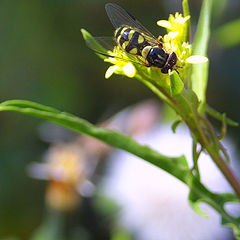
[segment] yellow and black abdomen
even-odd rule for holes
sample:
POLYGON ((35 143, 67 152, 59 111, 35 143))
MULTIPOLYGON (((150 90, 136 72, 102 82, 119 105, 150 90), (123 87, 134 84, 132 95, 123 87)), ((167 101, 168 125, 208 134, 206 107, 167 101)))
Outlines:
POLYGON ((116 42, 127 52, 135 55, 139 55, 142 56, 142 52, 143 48, 149 45, 150 45, 142 34, 135 30, 127 26, 123 26, 117 29, 116 28, 115 34, 116 42))

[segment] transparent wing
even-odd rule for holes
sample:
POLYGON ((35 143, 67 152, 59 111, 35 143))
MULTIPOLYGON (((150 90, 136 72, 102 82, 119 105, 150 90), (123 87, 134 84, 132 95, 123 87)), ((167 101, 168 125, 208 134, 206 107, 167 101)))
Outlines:
POLYGON ((109 18, 113 25, 116 29, 122 26, 129 26, 135 28, 136 30, 140 30, 140 32, 144 33, 149 39, 152 38, 152 41, 157 41, 155 36, 150 32, 133 16, 124 9, 118 5, 113 3, 109 3, 105 5, 105 8, 109 18))
MULTIPOLYGON (((138 57, 134 56, 132 56, 136 58, 136 61, 130 60, 129 58, 125 58, 117 56, 114 53, 110 54, 109 51, 111 51, 111 53, 116 45, 114 38, 110 37, 90 37, 92 38, 85 39, 87 46, 95 52, 103 56, 102 58, 110 57, 118 59, 122 61, 130 62, 142 65, 147 65, 138 57)), ((120 48, 121 51, 125 53, 123 54, 133 55, 127 53, 122 49, 120 48)))
POLYGON ((97 52, 105 53, 107 54, 109 50, 112 51, 116 45, 116 43, 113 37, 93 37, 86 39, 87 46, 93 50, 97 52))

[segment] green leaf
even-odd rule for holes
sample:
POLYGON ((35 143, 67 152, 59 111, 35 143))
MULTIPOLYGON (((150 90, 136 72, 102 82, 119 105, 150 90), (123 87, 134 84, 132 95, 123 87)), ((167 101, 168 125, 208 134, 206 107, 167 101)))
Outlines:
MULTIPOLYGON (((207 57, 207 50, 210 34, 210 24, 211 10, 212 0, 204 0, 202 6, 198 23, 197 30, 193 46, 193 55, 199 55, 207 57)), ((203 107, 206 101, 206 92, 208 77, 208 73, 209 61, 204 63, 194 64, 192 65, 191 80, 191 85, 192 89, 197 95, 201 103, 199 111, 200 111, 200 114, 203 110, 203 107)))
POLYGON ((178 126, 182 121, 183 120, 178 120, 174 121, 174 122, 171 127, 174 134, 175 132, 176 134, 176 129, 178 126))
POLYGON ((229 118, 224 116, 224 112, 223 114, 218 112, 209 106, 206 106, 206 109, 205 109, 208 114, 217 119, 221 121, 223 121, 224 120, 228 125, 236 127, 240 125, 235 121, 234 121, 229 118))
POLYGON ((200 202, 204 202, 208 204, 213 207, 216 211, 220 213, 222 217, 222 224, 228 226, 232 228, 234 232, 236 237, 240 234, 240 219, 235 217, 231 216, 226 212, 224 207, 226 203, 231 202, 235 202, 240 203, 240 201, 234 194, 230 193, 216 194, 211 192, 203 185, 198 181, 197 177, 193 176, 192 176, 189 184, 191 188, 189 195, 189 200, 190 204, 197 213, 203 216, 207 217, 207 214, 204 213, 198 205, 200 202))
MULTIPOLYGON (((184 156, 176 157, 168 157, 161 154, 145 145, 141 145, 134 140, 117 132, 98 127, 97 127, 86 121, 71 114, 60 111, 43 105, 28 101, 13 100, 11 101, 7 101, 0 104, 0 111, 13 111, 41 118, 55 123, 75 131, 76 132, 86 134, 96 138, 110 145, 121 149, 133 154, 162 169, 179 179, 190 187, 190 191, 189 200, 194 210, 199 214, 203 214, 197 204, 201 201, 208 204, 221 214, 223 223, 234 229, 236 236, 240 231, 240 220, 230 215, 225 211, 224 206, 225 203, 234 201, 239 203, 239 199, 233 194, 215 194, 209 191, 192 173, 184 156)), ((196 95, 190 90, 183 89, 182 94, 178 96, 179 100, 186 102, 187 108, 191 108, 198 103, 196 95)), ((37 236, 41 236, 41 234, 37 234, 37 236)))
POLYGON ((129 137, 123 135, 115 131, 108 130, 103 128, 97 127, 86 121, 71 114, 59 111, 52 108, 47 107, 43 105, 28 101, 18 100, 12 100, 0 104, 0 111, 13 111, 41 118, 50 121, 68 128, 76 132, 85 134, 96 138, 114 147, 122 149, 131 153, 157 166, 170 173, 182 181, 186 183, 189 170, 187 162, 184 156, 176 157, 168 157, 161 154, 153 150, 147 146, 138 144, 136 141, 129 137))
POLYGON ((233 47, 239 44, 240 44, 240 30, 239 32, 240 26, 240 19, 236 19, 236 20, 229 22, 223 25, 216 30, 214 34, 215 39, 218 44, 223 47, 228 48, 233 47))
POLYGON ((56 113, 60 113, 60 111, 56 109, 52 108, 51 107, 40 104, 34 102, 23 100, 25 101, 14 100, 11 100, 7 101, 3 102, 2 101, 1 106, 13 106, 15 105, 19 107, 20 108, 28 108, 32 109, 33 108, 37 110, 48 112, 56 113))
POLYGON ((205 218, 209 218, 209 216, 203 211, 199 205, 199 203, 202 201, 197 201, 195 202, 191 200, 193 199, 190 199, 189 202, 190 205, 193 210, 199 215, 205 218))
POLYGON ((170 90, 171 96, 174 96, 180 94, 183 89, 184 85, 184 84, 180 77, 179 78, 179 74, 175 71, 171 71, 169 74, 170 80, 170 90))
POLYGON ((100 43, 96 41, 94 37, 87 31, 85 29, 81 29, 81 32, 85 41, 86 41, 87 46, 95 52, 100 58, 104 59, 108 58, 108 53, 106 49, 102 47, 100 43), (101 53, 103 54, 98 54, 101 53), (107 55, 104 55, 105 54, 107 55))
POLYGON ((177 102, 178 102, 181 107, 180 112, 181 110, 181 116, 183 117, 185 116, 188 117, 190 113, 191 114, 198 109, 199 105, 198 97, 197 96, 194 91, 193 91, 190 89, 186 89, 184 88, 181 93, 180 95, 176 95, 175 98, 177 102))
MULTIPOLYGON (((188 0, 184 0, 182 1, 183 15, 185 17, 190 16, 189 6, 188 4, 188 0)), ((184 33, 185 31, 184 36, 185 36, 184 39, 186 39, 186 42, 190 42, 190 18, 186 23, 186 28, 185 26, 184 33)))
POLYGON ((190 14, 188 0, 184 0, 182 1, 183 15, 185 17, 190 16, 190 14))

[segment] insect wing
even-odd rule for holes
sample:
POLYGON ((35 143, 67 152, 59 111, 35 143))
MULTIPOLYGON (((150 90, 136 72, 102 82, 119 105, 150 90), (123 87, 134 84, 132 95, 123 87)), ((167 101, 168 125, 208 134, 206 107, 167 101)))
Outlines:
POLYGON ((157 41, 155 36, 150 32, 133 16, 124 9, 118 5, 113 3, 109 3, 105 5, 105 8, 109 18, 113 25, 116 29, 122 26, 129 26, 134 28, 145 34, 149 41, 150 40, 154 42, 156 42, 157 41))
POLYGON ((109 51, 113 51, 114 47, 116 44, 115 40, 111 37, 92 37, 85 39, 87 46, 95 52, 102 55, 99 57, 102 57, 104 59, 107 57, 115 57, 110 55, 109 56, 109 51))
MULTIPOLYGON (((146 65, 139 59, 138 59, 135 61, 131 60, 128 58, 124 58, 109 54, 109 51, 111 51, 111 53, 116 45, 114 38, 110 37, 92 37, 86 39, 86 43, 88 47, 98 54, 101 58, 105 59, 109 57, 115 58, 120 60, 122 61, 136 63, 134 64, 146 65)), ((125 51, 120 49, 125 55, 126 53, 125 51)))

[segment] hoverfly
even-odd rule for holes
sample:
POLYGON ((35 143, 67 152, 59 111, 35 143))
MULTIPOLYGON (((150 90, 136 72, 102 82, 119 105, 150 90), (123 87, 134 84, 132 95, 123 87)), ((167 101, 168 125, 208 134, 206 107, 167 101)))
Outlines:
MULTIPOLYGON (((113 3, 109 3, 105 5, 106 11, 110 20, 115 28, 114 38, 93 37, 93 39, 106 49, 113 51, 114 46, 118 45, 122 51, 124 51, 130 54, 144 59, 143 65, 147 67, 155 67, 160 68, 162 73, 168 73, 168 70, 172 70, 176 67, 177 59, 176 53, 172 52, 168 53, 163 49, 162 44, 155 36, 151 33, 134 17, 120 6, 113 3)), ((87 40, 88 46, 93 50, 98 53, 106 56, 115 57, 102 52, 98 49, 94 49, 88 41, 91 40, 87 40)))

